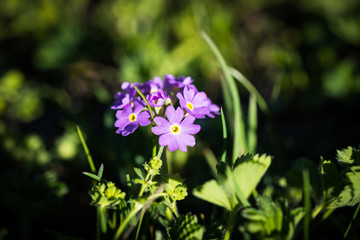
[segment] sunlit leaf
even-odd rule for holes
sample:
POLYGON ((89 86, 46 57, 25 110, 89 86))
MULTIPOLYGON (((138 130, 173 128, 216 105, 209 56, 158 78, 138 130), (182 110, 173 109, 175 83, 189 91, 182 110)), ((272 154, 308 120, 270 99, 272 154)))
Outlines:
POLYGON ((218 184, 216 180, 211 180, 194 189, 193 194, 197 197, 214 204, 225 208, 229 210, 231 210, 231 206, 227 195, 221 186, 218 184))
POLYGON ((260 155, 256 154, 253 157, 246 159, 234 168, 233 173, 235 179, 243 194, 245 198, 248 198, 252 192, 256 187, 267 170, 271 163, 271 157, 264 154, 260 155))

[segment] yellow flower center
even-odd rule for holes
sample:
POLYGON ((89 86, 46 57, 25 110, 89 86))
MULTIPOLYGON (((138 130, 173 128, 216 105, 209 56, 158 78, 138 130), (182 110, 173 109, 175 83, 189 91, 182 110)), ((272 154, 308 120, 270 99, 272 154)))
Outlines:
POLYGON ((180 131, 180 126, 176 125, 173 125, 172 124, 171 129, 172 134, 178 134, 180 131))
POLYGON ((129 116, 130 123, 131 122, 133 122, 137 119, 137 115, 133 113, 132 112, 129 116))
POLYGON ((187 108, 191 110, 195 109, 194 108, 193 104, 189 102, 187 102, 187 108))

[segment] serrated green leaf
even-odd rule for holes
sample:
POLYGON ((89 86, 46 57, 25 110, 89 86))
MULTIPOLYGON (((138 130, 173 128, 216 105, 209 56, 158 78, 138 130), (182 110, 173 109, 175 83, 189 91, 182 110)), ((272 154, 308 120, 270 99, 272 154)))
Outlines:
POLYGON ((327 193, 327 198, 325 204, 326 208, 337 208, 347 206, 353 206, 360 202, 360 166, 353 166, 348 171, 341 175, 341 179, 338 179, 338 183, 331 188, 328 188, 327 193))
POLYGON ((237 184, 242 192, 243 196, 247 199, 258 184, 264 175, 271 163, 271 157, 264 154, 260 156, 257 154, 252 157, 247 159, 246 159, 234 168, 233 173, 235 179, 237 184))
POLYGON ((142 179, 144 179, 142 172, 139 168, 134 168, 134 170, 137 176, 141 178, 142 179))
POLYGON ((347 149, 337 150, 337 157, 336 157, 340 164, 346 164, 344 165, 351 164, 349 165, 353 164, 354 160, 353 161, 352 156, 353 148, 349 146, 347 149))
POLYGON ((242 215, 247 221, 245 223, 245 229, 250 233, 258 236, 263 239, 263 238, 273 236, 280 236, 281 232, 283 220, 283 213, 280 204, 273 201, 270 198, 262 196, 258 196, 256 199, 256 202, 258 209, 251 208, 243 210, 242 215))
POLYGON ((231 205, 229 201, 228 196, 221 186, 218 184, 216 180, 211 180, 198 187, 193 190, 193 194, 197 197, 204 200, 225 208, 229 210, 231 210, 231 205))
POLYGON ((198 221, 196 216, 191 213, 187 213, 186 215, 183 215, 176 219, 175 222, 172 227, 168 229, 168 232, 172 240, 191 240, 202 239, 205 229, 202 225, 198 224, 198 221))
POLYGON ((350 145, 348 148, 340 150, 337 150, 337 156, 336 158, 339 164, 344 167, 347 167, 355 164, 358 165, 360 164, 360 150, 355 148, 352 148, 350 145))

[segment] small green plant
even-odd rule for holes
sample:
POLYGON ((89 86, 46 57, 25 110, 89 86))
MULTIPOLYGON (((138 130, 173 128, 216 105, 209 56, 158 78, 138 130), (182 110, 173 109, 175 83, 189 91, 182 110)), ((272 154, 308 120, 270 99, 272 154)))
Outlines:
MULTIPOLYGON (((103 177, 104 168, 102 164, 97 171, 79 127, 78 133, 88 158, 91 171, 83 173, 94 180, 90 193, 91 204, 97 208, 98 218, 97 239, 110 236, 114 239, 144 239, 148 238, 189 240, 194 239, 231 239, 234 235, 249 239, 293 239, 302 234, 304 239, 310 239, 311 231, 310 224, 323 221, 337 208, 357 205, 360 201, 360 150, 352 147, 337 151, 336 161, 320 159, 319 167, 309 161, 303 161, 286 175, 279 177, 278 183, 266 185, 263 181, 273 160, 272 156, 256 153, 257 137, 257 105, 266 116, 270 113, 267 104, 252 84, 238 71, 228 66, 217 47, 204 32, 203 37, 215 55, 223 71, 223 79, 222 83, 225 99, 225 112, 211 101, 204 92, 199 91, 195 86, 191 77, 175 77, 171 75, 165 75, 164 80, 158 76, 144 83, 122 83, 122 90, 115 95, 115 101, 112 109, 116 110, 115 132, 125 137, 133 133, 137 128, 150 125, 153 136, 153 150, 151 159, 143 164, 143 168, 134 168, 134 174, 127 174, 127 189, 121 189, 103 177), (216 114, 221 115, 223 131, 223 151, 218 160, 208 148, 205 155, 214 172, 214 178, 189 191, 184 181, 179 174, 168 174, 168 167, 164 151, 174 151, 179 150, 185 152, 196 144, 195 136, 201 129, 200 125, 194 124, 197 119, 214 118, 216 114), (203 214, 200 222, 194 213, 181 214, 176 203, 189 196, 189 192, 199 199, 206 201, 223 210, 223 217, 210 219, 210 224, 206 224, 203 214), (239 81, 250 93, 247 122, 244 114, 234 79, 239 81), (280 194, 274 191, 274 185, 280 186, 284 190, 280 194), (147 215, 146 230, 141 231, 145 215, 147 215), (228 146, 230 138, 233 142, 232 146, 228 146), (228 148, 232 149, 232 154, 228 154, 228 148), (324 216, 319 219, 320 212, 324 216)), ((345 239, 359 210, 358 206, 353 218, 344 234, 345 239)))

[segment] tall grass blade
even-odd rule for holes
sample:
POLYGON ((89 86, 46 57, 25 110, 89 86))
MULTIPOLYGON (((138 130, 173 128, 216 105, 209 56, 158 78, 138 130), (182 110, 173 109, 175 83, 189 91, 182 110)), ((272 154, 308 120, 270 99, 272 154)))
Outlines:
POLYGON ((96 169, 91 156, 86 143, 83 136, 79 126, 76 126, 78 135, 80 139, 85 152, 88 160, 89 166, 90 164, 90 168, 93 174, 94 173, 96 172, 96 169))
POLYGON ((223 152, 221 158, 221 162, 226 162, 227 152, 227 144, 228 140, 227 133, 227 128, 225 118, 222 107, 221 109, 221 117, 222 123, 223 139, 223 152))
POLYGON ((249 80, 241 73, 237 70, 231 67, 228 67, 229 71, 234 78, 240 82, 251 95, 255 96, 258 104, 261 110, 266 114, 270 113, 269 112, 268 106, 265 100, 249 80))
POLYGON ((355 220, 360 208, 360 204, 359 203, 352 218, 349 224, 343 237, 343 239, 347 239, 346 238, 350 230, 352 225, 355 220))
POLYGON ((230 93, 232 100, 234 115, 234 123, 233 156, 233 163, 238 156, 247 152, 247 145, 245 133, 245 126, 243 118, 243 114, 241 105, 240 98, 236 84, 230 73, 230 72, 224 59, 218 48, 208 35, 204 32, 202 32, 202 35, 217 59, 223 72, 226 82, 229 88, 230 93))
POLYGON ((304 206, 305 210, 304 223, 304 240, 309 240, 309 233, 310 217, 311 211, 310 192, 310 183, 309 170, 307 169, 303 169, 303 179, 304 197, 304 206))
POLYGON ((215 155, 214 155, 213 151, 209 148, 205 148, 203 152, 206 160, 207 160, 208 164, 209 165, 212 172, 215 178, 216 176, 217 178, 217 170, 216 166, 218 162, 215 155))
POLYGON ((248 118, 248 130, 247 134, 248 138, 248 151, 252 153, 256 153, 255 152, 257 144, 257 110, 256 97, 252 95, 250 95, 249 99, 248 118))

